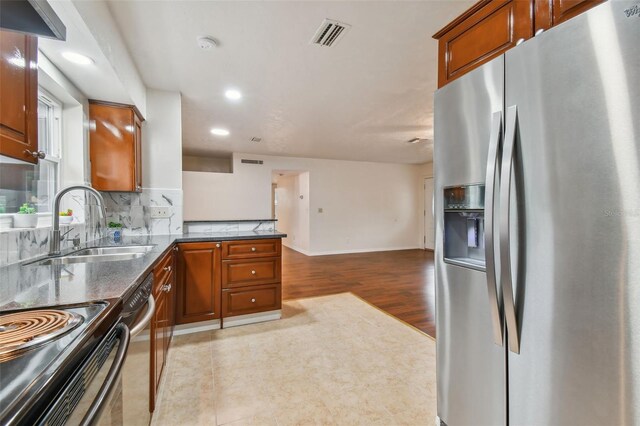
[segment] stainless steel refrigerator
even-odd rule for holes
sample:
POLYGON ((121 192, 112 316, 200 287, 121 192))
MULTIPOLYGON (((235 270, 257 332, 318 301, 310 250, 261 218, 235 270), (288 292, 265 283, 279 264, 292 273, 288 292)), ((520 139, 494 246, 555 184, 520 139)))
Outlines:
POLYGON ((612 0, 529 40, 435 92, 435 182, 438 417, 448 425, 640 425, 640 3, 612 0))

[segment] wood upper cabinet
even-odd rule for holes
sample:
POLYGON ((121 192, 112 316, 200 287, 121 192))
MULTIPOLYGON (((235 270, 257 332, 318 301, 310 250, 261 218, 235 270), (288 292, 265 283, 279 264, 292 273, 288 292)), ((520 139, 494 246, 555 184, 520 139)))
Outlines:
POLYGON ((603 2, 605 0, 481 0, 433 36, 438 42, 438 87, 441 87, 512 48, 521 40, 530 39, 537 31, 549 29, 603 2))
POLYGON ((90 153, 92 186, 101 191, 141 192, 142 188, 141 146, 142 140, 141 128, 143 119, 134 106, 89 100, 90 130, 90 153))
POLYGON ((535 24, 535 31, 546 30, 588 10, 593 7, 605 1, 606 0, 534 0, 535 24))
POLYGON ((0 30, 0 154, 36 164, 38 160, 37 120, 38 94, 37 69, 37 38, 10 31, 0 30))
POLYGON ((176 324, 182 324, 220 318, 221 276, 220 270, 221 260, 221 244, 213 242, 205 242, 201 243, 184 243, 178 244, 178 262, 176 324))

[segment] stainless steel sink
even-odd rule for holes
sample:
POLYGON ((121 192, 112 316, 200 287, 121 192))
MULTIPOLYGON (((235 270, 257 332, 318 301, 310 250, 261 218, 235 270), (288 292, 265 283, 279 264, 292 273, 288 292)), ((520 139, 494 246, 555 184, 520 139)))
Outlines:
POLYGON ((64 256, 56 256, 50 257, 37 261, 25 264, 26 265, 55 265, 79 263, 89 263, 128 260, 139 258, 144 256, 154 247, 151 245, 142 245, 138 246, 125 246, 99 247, 83 249, 64 256))
POLYGON ((133 254, 140 253, 145 254, 150 251, 153 247, 153 245, 140 245, 138 246, 118 246, 98 247, 83 249, 72 253, 69 255, 76 256, 108 255, 115 254, 133 254))

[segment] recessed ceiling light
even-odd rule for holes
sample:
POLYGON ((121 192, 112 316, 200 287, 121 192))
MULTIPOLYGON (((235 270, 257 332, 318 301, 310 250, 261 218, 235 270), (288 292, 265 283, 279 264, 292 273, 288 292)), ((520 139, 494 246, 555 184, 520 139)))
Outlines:
POLYGON ((242 93, 238 90, 234 89, 230 89, 225 92, 225 97, 231 100, 238 100, 242 98, 242 93))
POLYGON ((62 56, 69 61, 76 64, 83 65, 89 65, 94 63, 95 62, 92 58, 73 52, 68 51, 62 53, 62 56))
POLYGON ((219 136, 226 136, 230 134, 231 133, 227 130, 222 128, 212 128, 211 131, 212 134, 219 136))
POLYGON ((218 46, 218 44, 217 40, 210 36, 199 36, 201 37, 197 37, 197 42, 199 47, 204 50, 208 50, 214 48, 218 46))

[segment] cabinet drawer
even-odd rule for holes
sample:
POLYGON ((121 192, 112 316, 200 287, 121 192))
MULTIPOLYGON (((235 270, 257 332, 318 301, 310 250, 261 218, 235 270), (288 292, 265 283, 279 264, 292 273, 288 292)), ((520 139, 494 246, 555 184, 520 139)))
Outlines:
POLYGON ((222 276, 222 288, 230 288, 261 284, 280 282, 281 276, 281 257, 251 260, 235 260, 223 261, 222 276))
POLYGON ((222 259, 240 259, 262 257, 280 256, 281 252, 281 239, 260 239, 258 240, 252 240, 230 241, 222 243, 222 259))
POLYGON ((228 317, 281 309, 281 284, 271 284, 237 289, 226 289, 222 291, 222 317, 228 317))
POLYGON ((159 262, 154 269, 154 294, 156 294, 162 286, 169 283, 173 281, 172 277, 174 265, 173 258, 173 250, 171 249, 159 262))

